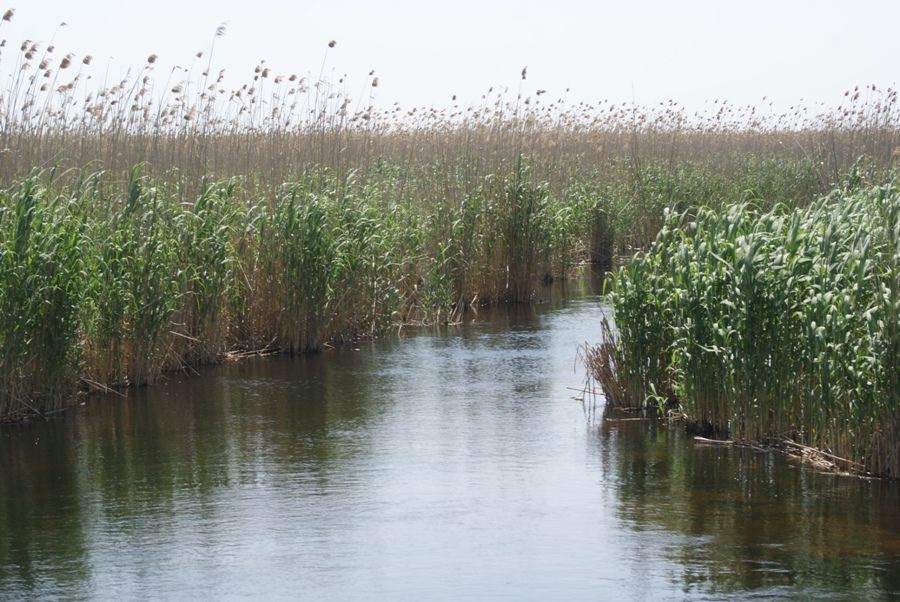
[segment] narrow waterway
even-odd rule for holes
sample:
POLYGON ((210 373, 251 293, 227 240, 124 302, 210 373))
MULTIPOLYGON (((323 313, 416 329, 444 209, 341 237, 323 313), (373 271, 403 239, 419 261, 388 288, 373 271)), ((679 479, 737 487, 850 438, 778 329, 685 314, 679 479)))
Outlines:
POLYGON ((590 291, 578 287, 541 305, 485 311, 458 327, 409 331, 374 342, 309 357, 253 359, 204 370, 199 377, 169 377, 165 383, 119 397, 92 397, 87 405, 45 422, 0 427, 0 598, 70 598, 222 599, 244 597, 326 600, 383 599, 393 600, 492 599, 522 600, 860 598, 900 596, 900 488, 898 484, 819 474, 772 454, 694 446, 677 428, 651 422, 590 419, 570 388, 584 381, 575 355, 580 342, 597 340, 602 307, 590 291))

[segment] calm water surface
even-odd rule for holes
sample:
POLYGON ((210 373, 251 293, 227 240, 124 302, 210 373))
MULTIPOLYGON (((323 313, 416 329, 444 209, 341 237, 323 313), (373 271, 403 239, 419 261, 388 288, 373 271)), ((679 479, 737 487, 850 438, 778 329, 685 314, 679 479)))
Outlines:
POLYGON ((0 427, 0 598, 235 598, 247 596, 319 600, 384 599, 563 600, 775 598, 867 599, 900 596, 900 491, 897 484, 822 475, 799 467, 775 455, 695 446, 674 427, 643 422, 589 420, 568 387, 582 383, 576 346, 597 339, 601 308, 596 298, 582 291, 574 299, 481 314, 465 325, 438 332, 427 330, 313 357, 256 359, 206 370, 201 377, 178 379, 118 398, 92 398, 88 405, 51 421, 0 427))

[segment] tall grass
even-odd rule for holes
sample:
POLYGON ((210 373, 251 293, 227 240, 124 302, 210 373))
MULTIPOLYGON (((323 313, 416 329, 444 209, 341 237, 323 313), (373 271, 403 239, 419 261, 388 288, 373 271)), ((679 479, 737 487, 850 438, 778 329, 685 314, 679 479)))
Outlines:
POLYGON ((204 180, 198 196, 181 202, 170 181, 144 176, 137 166, 122 183, 105 182, 102 172, 80 177, 72 184, 58 185, 51 174, 36 174, 0 194, 0 299, 3 345, 0 417, 9 418, 54 409, 72 393, 77 379, 94 387, 151 383, 161 372, 214 361, 230 350, 318 351, 328 342, 376 335, 397 323, 454 321, 469 304, 487 301, 531 301, 548 275, 561 276, 586 249, 586 242, 574 237, 564 249, 552 232, 567 232, 578 217, 571 211, 550 210, 562 204, 523 172, 515 183, 488 180, 463 202, 443 201, 432 206, 399 204, 384 186, 339 179, 326 171, 312 172, 281 187, 274 196, 259 195, 250 201, 239 180, 204 180))
POLYGON ((689 417, 715 432, 753 441, 788 439, 825 450, 871 473, 900 476, 900 400, 898 396, 900 328, 900 190, 894 185, 863 185, 853 181, 808 207, 794 210, 780 205, 764 211, 744 202, 718 211, 703 208, 694 214, 670 212, 656 242, 615 274, 611 295, 617 327, 591 355, 594 372, 616 404, 641 406, 664 395, 676 397, 689 417))
POLYGON ((525 156, 533 178, 561 197, 568 188, 627 181, 636 207, 657 202, 662 196, 705 194, 736 181, 762 198, 783 200, 825 191, 838 182, 857 158, 865 155, 882 168, 897 163, 900 146, 897 127, 900 109, 896 90, 869 86, 847 90, 844 102, 838 107, 795 105, 783 113, 761 106, 736 106, 719 99, 698 113, 673 101, 650 107, 599 99, 592 103, 571 101, 565 91, 547 91, 523 77, 517 91, 494 86, 468 105, 452 99, 446 107, 383 107, 376 104, 377 76, 370 72, 358 97, 351 96, 349 79, 305 73, 276 72, 263 60, 250 72, 233 80, 215 67, 215 44, 225 29, 218 29, 209 51, 181 59, 180 66, 164 71, 155 52, 120 79, 110 81, 107 67, 87 56, 31 40, 7 44, 0 56, 0 72, 8 76, 8 83, 0 93, 0 181, 9 184, 30 174, 35 167, 83 168, 92 162, 120 178, 141 162, 147 174, 173 181, 196 196, 205 175, 220 180, 243 175, 249 193, 259 186, 272 195, 282 183, 298 179, 309 166, 325 167, 341 181, 354 171, 360 178, 391 171, 391 194, 414 202, 446 196, 458 202, 488 177, 515 177, 525 156), (686 164, 704 169, 673 178, 668 175, 686 164), (795 183, 787 176, 797 169, 800 182, 795 183))
POLYGON ((91 305, 85 320, 85 335, 88 339, 88 373, 91 379, 104 383, 122 383, 141 384, 152 381, 166 360, 174 330, 172 320, 182 303, 185 275, 181 260, 182 252, 178 234, 185 229, 185 215, 171 197, 139 176, 137 167, 122 195, 92 194, 91 202, 98 210, 89 225, 91 292, 87 300, 91 305))
POLYGON ((0 283, 0 339, 2 343, 0 362, 0 417, 19 417, 26 413, 55 409, 69 392, 68 388, 81 350, 78 344, 78 314, 84 286, 84 268, 81 253, 84 246, 84 218, 76 200, 52 195, 34 179, 28 179, 16 191, 0 193, 0 283))
MULTIPOLYGON (((92 387, 150 383, 163 371, 214 361, 230 350, 316 351, 335 341, 375 335, 398 324, 455 322, 470 305, 491 302, 528 302, 540 294, 540 286, 586 260, 605 266, 646 246, 658 235, 676 237, 663 208, 720 207, 721 198, 761 199, 791 207, 806 205, 844 179, 858 156, 871 178, 886 178, 900 159, 897 92, 871 88, 849 91, 845 106, 772 113, 716 102, 712 110, 694 114, 674 102, 658 107, 572 102, 522 82, 519 93, 490 89, 477 103, 444 108, 377 108, 373 98, 351 99, 344 80, 273 71, 262 61, 243 83, 232 84, 212 65, 219 29, 209 52, 161 75, 156 54, 117 82, 100 76, 93 59, 32 41, 4 47, 0 63, 9 83, 0 93, 0 299, 3 360, 0 366, 0 420, 57 408, 79 381, 92 387)), ((664 348, 673 335, 653 323, 632 354, 664 348)), ((623 362, 621 368, 634 371, 632 388, 657 380, 658 364, 623 362)), ((651 274, 634 289, 668 311, 649 286, 659 278, 651 274)), ((621 313, 663 324, 663 314, 642 318, 639 302, 621 313)), ((367 88, 374 93, 378 79, 371 73, 367 88)))

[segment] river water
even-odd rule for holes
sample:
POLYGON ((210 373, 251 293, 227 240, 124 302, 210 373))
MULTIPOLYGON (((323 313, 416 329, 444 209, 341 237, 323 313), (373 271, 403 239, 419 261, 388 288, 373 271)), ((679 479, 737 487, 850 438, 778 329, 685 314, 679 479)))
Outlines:
POLYGON ((119 397, 92 397, 86 405, 49 420, 0 427, 0 598, 223 599, 244 597, 322 600, 545 600, 815 598, 844 599, 900 596, 900 489, 897 484, 820 474, 773 454, 695 446, 676 425, 592 418, 570 388, 584 380, 576 356, 578 344, 598 339, 601 304, 591 291, 577 286, 564 297, 556 290, 545 304, 483 312, 458 327, 409 331, 376 342, 306 357, 261 358, 229 363, 119 397))

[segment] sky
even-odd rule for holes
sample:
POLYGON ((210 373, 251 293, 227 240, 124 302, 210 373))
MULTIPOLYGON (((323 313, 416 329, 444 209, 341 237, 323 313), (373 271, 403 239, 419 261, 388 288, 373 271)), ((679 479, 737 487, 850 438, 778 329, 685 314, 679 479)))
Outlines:
POLYGON ((355 98, 373 96, 377 105, 447 107, 455 94, 460 104, 477 104, 489 87, 520 89, 527 95, 540 88, 569 102, 632 101, 649 106, 672 98, 691 110, 700 110, 718 98, 737 104, 763 105, 763 96, 782 110, 795 103, 837 105, 848 87, 875 84, 881 89, 900 81, 900 2, 885 1, 672 1, 596 2, 565 0, 457 0, 452 2, 348 0, 276 2, 271 0, 202 2, 162 0, 141 3, 124 1, 13 0, 0 8, 16 8, 14 20, 0 24, 0 38, 8 39, 0 65, 0 72, 7 73, 22 40, 54 41, 59 52, 94 55, 93 75, 119 75, 129 67, 141 67, 151 52, 160 55, 158 74, 176 65, 188 67, 197 51, 208 52, 216 27, 226 22, 227 33, 216 41, 212 66, 226 69, 226 82, 235 86, 251 81, 254 67, 263 58, 275 73, 317 76, 322 70, 331 79, 347 74, 347 92, 355 98), (368 86, 371 69, 380 80, 377 90, 368 86), (528 78, 522 83, 519 73, 527 66, 528 78))

